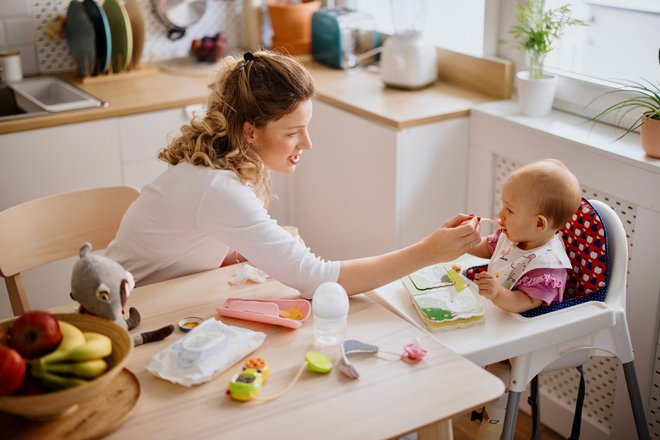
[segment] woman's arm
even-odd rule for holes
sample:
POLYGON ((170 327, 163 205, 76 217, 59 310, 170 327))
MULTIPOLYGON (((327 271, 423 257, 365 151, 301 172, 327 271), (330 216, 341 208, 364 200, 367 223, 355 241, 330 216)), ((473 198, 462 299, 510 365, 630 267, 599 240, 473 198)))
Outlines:
POLYGON ((477 218, 463 214, 459 214, 446 222, 429 236, 414 244, 398 250, 376 256, 342 261, 338 282, 342 285, 349 295, 366 292, 391 282, 422 268, 436 263, 454 260, 465 253, 469 248, 470 244, 478 242, 480 238, 477 218), (460 224, 468 219, 465 225, 460 224))

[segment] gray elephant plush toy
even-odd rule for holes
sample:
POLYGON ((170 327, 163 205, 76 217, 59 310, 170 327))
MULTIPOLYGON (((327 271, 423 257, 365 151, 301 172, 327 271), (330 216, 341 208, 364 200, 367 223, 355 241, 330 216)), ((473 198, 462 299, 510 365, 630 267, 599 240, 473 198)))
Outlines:
MULTIPOLYGON (((92 254, 92 244, 84 243, 81 247, 79 253, 80 258, 74 265, 71 281, 71 298, 80 304, 79 312, 99 316, 113 321, 129 330, 135 329, 139 325, 141 318, 139 312, 133 306, 129 310, 129 318, 124 321, 123 310, 129 295, 135 284, 132 274, 124 269, 118 262, 106 257, 92 254)), ((174 331, 174 325, 169 325, 156 330, 132 335, 135 346, 164 339, 174 331)))

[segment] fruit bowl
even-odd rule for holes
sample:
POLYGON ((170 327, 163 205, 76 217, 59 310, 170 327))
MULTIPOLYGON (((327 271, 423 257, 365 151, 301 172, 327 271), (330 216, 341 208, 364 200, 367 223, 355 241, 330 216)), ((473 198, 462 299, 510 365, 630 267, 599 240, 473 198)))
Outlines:
MULTIPOLYGON (((11 396, 0 396, 0 411, 16 414, 33 420, 50 420, 75 411, 78 405, 98 395, 121 372, 133 349, 133 341, 128 331, 112 321, 94 316, 78 314, 53 314, 56 318, 74 325, 83 331, 92 331, 108 336, 112 342, 112 354, 106 358, 109 365, 108 370, 100 376, 84 384, 70 388, 37 395, 11 396)), ((17 317, 0 322, 5 325, 13 322, 17 317)))

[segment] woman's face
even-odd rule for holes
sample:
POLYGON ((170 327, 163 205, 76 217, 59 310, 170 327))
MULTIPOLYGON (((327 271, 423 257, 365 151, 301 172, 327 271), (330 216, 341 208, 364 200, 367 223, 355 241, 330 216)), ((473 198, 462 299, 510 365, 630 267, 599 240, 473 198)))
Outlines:
POLYGON ((247 139, 266 166, 272 171, 287 174, 293 173, 301 157, 302 151, 313 147, 307 129, 312 117, 312 99, 300 103, 294 111, 276 121, 272 121, 262 128, 256 128, 247 122, 245 133, 247 139))

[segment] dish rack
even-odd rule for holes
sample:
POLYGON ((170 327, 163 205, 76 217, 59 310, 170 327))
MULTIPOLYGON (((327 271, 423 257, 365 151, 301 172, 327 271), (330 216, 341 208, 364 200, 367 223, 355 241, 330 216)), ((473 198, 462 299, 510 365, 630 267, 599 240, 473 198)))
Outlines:
POLYGON ((145 44, 145 26, 144 13, 138 0, 105 0, 102 4, 94 0, 71 0, 64 15, 58 15, 44 30, 44 34, 52 39, 65 38, 70 52, 76 65, 75 81, 84 84, 112 81, 152 75, 159 71, 151 55, 147 62, 142 62, 142 54, 145 44))
MULTIPOLYGON (((112 71, 112 63, 106 73, 93 76, 91 75, 76 75, 74 78, 76 82, 83 84, 91 84, 109 82, 118 80, 131 79, 141 77, 154 75, 160 71, 153 59, 149 59, 149 60, 140 64, 136 67, 132 68, 132 70, 127 70, 116 73, 112 71)), ((89 72, 89 68, 85 71, 89 72)))

